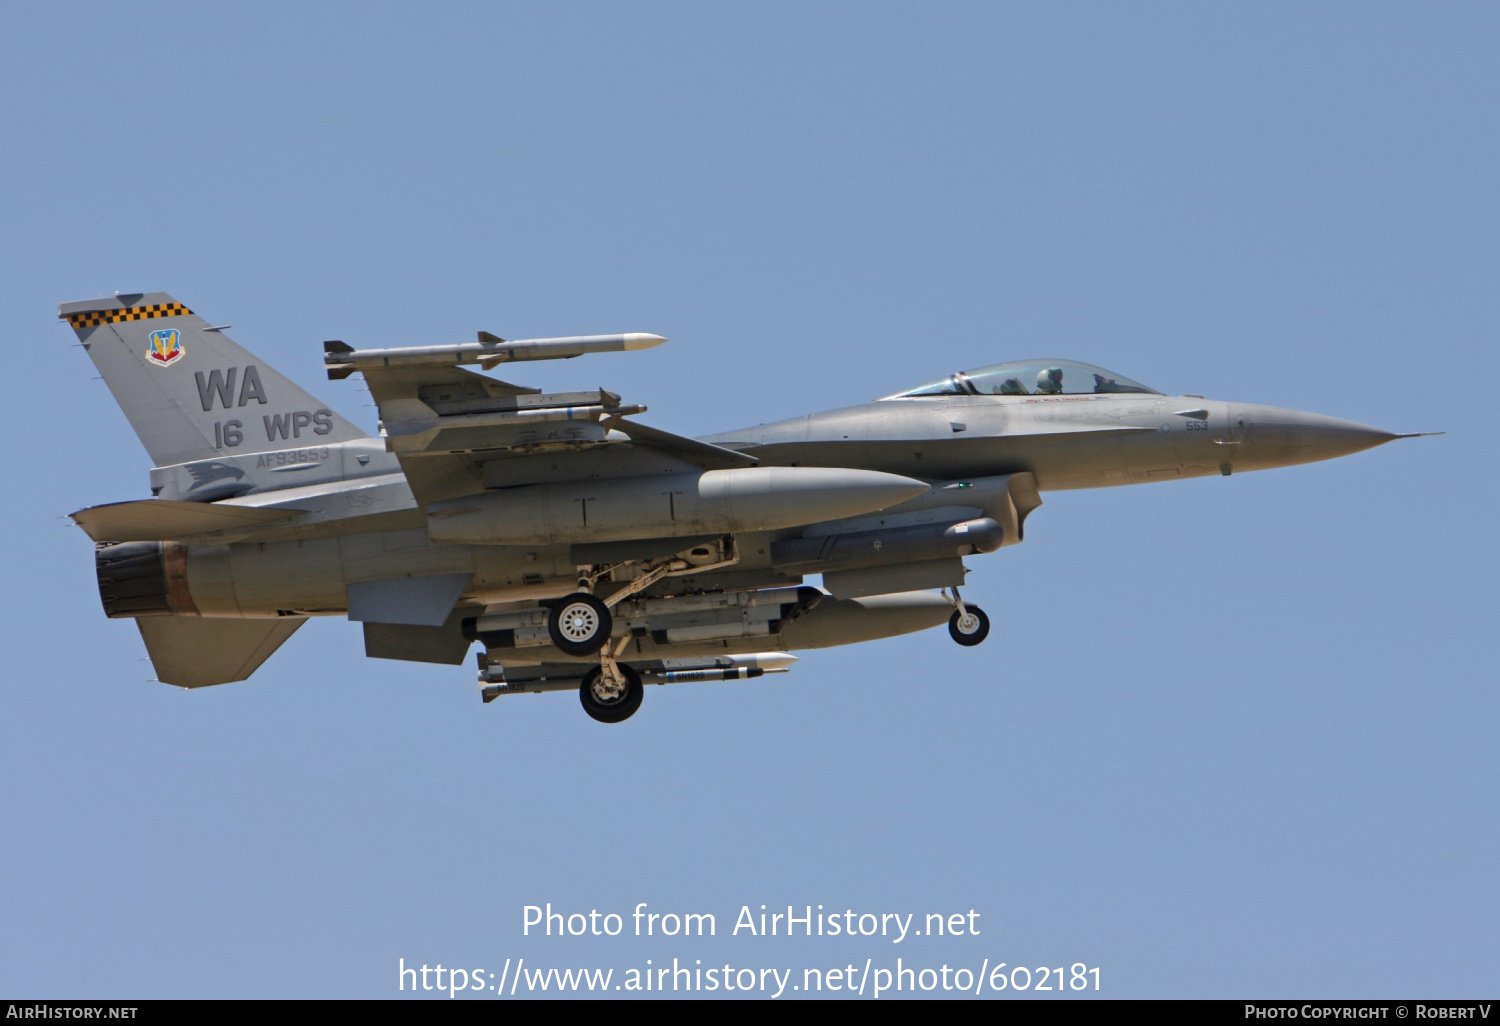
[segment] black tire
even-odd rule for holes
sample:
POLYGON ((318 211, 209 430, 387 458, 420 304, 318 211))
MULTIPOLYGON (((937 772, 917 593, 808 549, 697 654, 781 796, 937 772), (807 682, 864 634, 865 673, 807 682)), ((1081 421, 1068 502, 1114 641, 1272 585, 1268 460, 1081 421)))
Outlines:
POLYGON ((580 592, 568 595, 552 608, 548 618, 548 630, 552 643, 564 653, 574 656, 588 656, 600 651, 609 640, 612 629, 612 614, 603 602, 591 594, 580 592))
POLYGON ((595 692, 594 687, 603 673, 599 666, 592 667, 585 675, 580 686, 580 700, 586 713, 597 721, 605 723, 617 723, 626 720, 638 710, 642 702, 644 690, 640 675, 628 665, 617 664, 626 684, 624 694, 613 700, 606 700, 595 692))
POLYGON ((977 646, 985 640, 990 630, 990 622, 988 616, 977 606, 966 603, 965 608, 976 625, 964 630, 960 626, 961 616, 956 608, 949 620, 949 633, 953 640, 962 646, 977 646))

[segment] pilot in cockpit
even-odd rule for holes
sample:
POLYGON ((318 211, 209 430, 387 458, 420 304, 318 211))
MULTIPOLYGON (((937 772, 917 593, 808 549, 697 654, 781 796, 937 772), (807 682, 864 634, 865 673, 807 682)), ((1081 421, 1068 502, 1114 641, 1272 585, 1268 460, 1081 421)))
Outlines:
POLYGON ((1026 396, 1033 394, 1052 397, 1090 393, 1099 394, 1156 394, 1153 389, 1093 366, 1060 360, 1043 362, 1039 360, 1013 362, 957 373, 887 398, 894 399, 973 395, 1026 396))

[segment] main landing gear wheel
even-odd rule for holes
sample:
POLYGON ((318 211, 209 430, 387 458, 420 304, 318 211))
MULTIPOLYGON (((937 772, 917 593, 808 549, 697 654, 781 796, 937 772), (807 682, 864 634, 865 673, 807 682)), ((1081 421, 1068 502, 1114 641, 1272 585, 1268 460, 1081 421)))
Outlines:
POLYGON ((613 684, 607 681, 600 666, 592 667, 583 678, 580 689, 580 699, 586 713, 598 722, 617 723, 627 719, 637 711, 643 700, 643 685, 639 674, 628 665, 615 664, 621 680, 613 684))
POLYGON ((955 609, 949 621, 949 632, 954 641, 963 646, 977 646, 985 640, 990 630, 989 617, 977 606, 965 603, 963 612, 955 609))
POLYGON ((549 635, 553 644, 564 653, 574 656, 587 656, 600 651, 609 640, 612 629, 612 615, 607 606, 599 599, 589 593, 579 592, 567 596, 551 610, 548 620, 549 635))

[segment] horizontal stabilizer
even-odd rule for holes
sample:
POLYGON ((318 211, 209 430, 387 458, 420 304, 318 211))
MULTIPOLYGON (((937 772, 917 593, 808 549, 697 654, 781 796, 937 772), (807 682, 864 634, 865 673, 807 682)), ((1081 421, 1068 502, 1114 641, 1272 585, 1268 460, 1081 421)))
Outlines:
POLYGON ((268 619, 222 619, 172 616, 168 617, 142 617, 136 621, 159 681, 177 686, 191 688, 234 682, 246 679, 306 621, 303 617, 268 619))
POLYGON ((222 531, 239 530, 291 519, 307 511, 298 509, 278 509, 209 503, 151 499, 127 501, 86 508, 69 515, 95 542, 163 541, 222 531))

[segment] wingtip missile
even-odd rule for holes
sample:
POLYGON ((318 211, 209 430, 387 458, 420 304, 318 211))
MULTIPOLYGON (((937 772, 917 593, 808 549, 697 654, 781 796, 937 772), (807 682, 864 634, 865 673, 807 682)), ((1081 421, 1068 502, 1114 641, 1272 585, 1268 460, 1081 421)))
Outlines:
POLYGON ((623 333, 621 334, 504 340, 487 344, 477 355, 478 361, 488 364, 517 360, 567 359, 586 354, 604 352, 635 351, 654 347, 668 341, 665 337, 648 333, 623 333))
POLYGON ((341 348, 333 348, 333 343, 325 343, 325 362, 330 377, 343 377, 367 367, 385 367, 431 365, 478 364, 486 371, 505 362, 568 359, 591 353, 633 351, 652 348, 667 341, 665 337, 649 333, 624 333, 620 334, 507 340, 488 332, 480 331, 476 342, 412 347, 357 350, 340 343, 341 348))
POLYGON ((626 333, 615 335, 581 336, 509 340, 486 331, 478 331, 477 338, 479 343, 486 347, 514 346, 568 348, 581 348, 587 352, 616 351, 632 351, 651 348, 668 341, 665 337, 650 333, 626 333))

